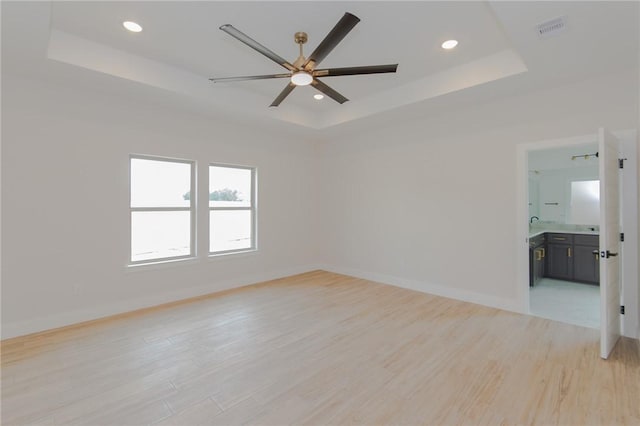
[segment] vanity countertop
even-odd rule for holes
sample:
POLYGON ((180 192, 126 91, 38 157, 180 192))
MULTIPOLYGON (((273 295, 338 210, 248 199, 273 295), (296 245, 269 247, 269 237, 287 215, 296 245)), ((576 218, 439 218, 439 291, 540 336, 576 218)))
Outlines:
POLYGON ((569 234, 592 235, 599 235, 599 231, 583 230, 564 230, 542 229, 537 229, 535 230, 531 230, 529 234, 529 238, 535 237, 544 233, 563 233, 569 234))

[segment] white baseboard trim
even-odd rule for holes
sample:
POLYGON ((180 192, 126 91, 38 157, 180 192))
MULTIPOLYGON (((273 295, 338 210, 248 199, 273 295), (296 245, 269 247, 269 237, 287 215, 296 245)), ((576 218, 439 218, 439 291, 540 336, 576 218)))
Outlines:
POLYGON ((457 300, 481 305, 518 313, 522 313, 518 301, 515 299, 500 298, 466 290, 458 289, 394 276, 359 270, 351 268, 331 265, 320 265, 319 268, 327 271, 351 276, 381 283, 389 285, 413 290, 425 293, 457 300))
POLYGON ((318 265, 311 265, 280 269, 263 273, 245 276, 230 280, 213 282, 206 285, 182 289, 175 291, 151 295, 147 297, 72 311, 28 320, 2 324, 2 340, 6 339, 49 330, 124 313, 200 296, 232 289, 320 269, 318 265))

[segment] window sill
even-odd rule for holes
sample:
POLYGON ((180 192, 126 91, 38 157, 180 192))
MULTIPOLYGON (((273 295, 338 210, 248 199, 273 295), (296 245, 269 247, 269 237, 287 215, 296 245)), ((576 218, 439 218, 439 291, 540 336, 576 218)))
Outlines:
POLYGON ((258 253, 258 249, 248 249, 244 250, 234 251, 215 253, 209 253, 208 258, 209 260, 213 260, 225 258, 229 256, 234 256, 241 257, 252 256, 258 253))
MULTIPOLYGON (((142 263, 128 264, 125 269, 127 273, 131 273, 162 269, 195 264, 200 262, 203 258, 201 257, 186 257, 186 258, 152 261, 142 263)), ((258 249, 248 249, 244 250, 212 254, 208 254, 207 261, 217 261, 227 259, 231 256, 239 258, 245 257, 254 256, 258 253, 258 249)))
POLYGON ((156 261, 152 260, 148 262, 141 263, 129 264, 125 267, 127 272, 135 272, 147 270, 160 269, 181 265, 186 265, 196 263, 200 260, 196 257, 186 257, 184 258, 161 260, 156 261))

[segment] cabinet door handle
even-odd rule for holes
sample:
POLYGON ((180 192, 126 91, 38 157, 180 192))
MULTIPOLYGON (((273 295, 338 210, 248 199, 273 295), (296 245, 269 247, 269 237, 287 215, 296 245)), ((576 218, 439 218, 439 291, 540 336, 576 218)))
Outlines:
POLYGON ((571 255, 571 247, 568 247, 567 250, 567 255, 570 259, 571 255))
POLYGON ((542 255, 542 251, 540 250, 536 250, 536 259, 537 261, 541 261, 543 256, 542 255))
POLYGON ((541 248, 541 254, 542 258, 545 258, 546 254, 545 248, 541 248))
POLYGON ((553 237, 554 240, 559 241, 563 241, 567 239, 564 237, 553 237))
POLYGON ((594 256, 595 260, 599 260, 599 252, 598 250, 594 250, 593 249, 592 254, 594 254, 594 256))

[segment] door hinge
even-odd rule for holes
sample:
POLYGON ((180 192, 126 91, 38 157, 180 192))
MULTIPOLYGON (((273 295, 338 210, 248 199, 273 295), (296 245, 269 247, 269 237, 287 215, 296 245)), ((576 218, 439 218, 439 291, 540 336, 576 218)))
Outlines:
POLYGON ((624 315, 625 313, 625 307, 626 306, 622 305, 620 307, 620 314, 624 315))
POLYGON ((624 161, 628 159, 626 158, 621 158, 619 159, 618 160, 619 164, 619 168, 622 169, 624 168, 624 161))
POLYGON ((623 242, 624 242, 624 233, 620 233, 620 241, 623 242))

